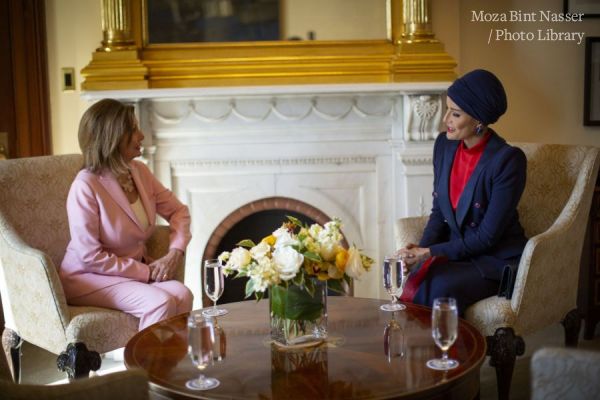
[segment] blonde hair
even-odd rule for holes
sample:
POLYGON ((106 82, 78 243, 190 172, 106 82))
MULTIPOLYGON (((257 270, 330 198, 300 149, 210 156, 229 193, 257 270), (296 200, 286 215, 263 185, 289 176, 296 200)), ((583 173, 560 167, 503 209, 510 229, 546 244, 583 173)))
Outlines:
POLYGON ((103 99, 92 105, 83 115, 80 121, 78 135, 79 145, 83 154, 84 162, 84 168, 96 174, 100 173, 103 169, 107 169, 117 175, 127 172, 128 165, 119 152, 119 145, 122 140, 130 140, 133 133, 137 128, 137 122, 133 106, 124 104, 114 99, 103 99))

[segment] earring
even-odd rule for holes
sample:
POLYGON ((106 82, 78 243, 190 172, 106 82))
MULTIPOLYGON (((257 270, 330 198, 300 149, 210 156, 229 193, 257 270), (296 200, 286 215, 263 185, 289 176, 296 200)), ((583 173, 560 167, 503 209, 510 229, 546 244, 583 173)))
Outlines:
POLYGON ((481 123, 479 123, 476 127, 476 132, 475 130, 476 135, 481 135, 483 132, 483 127, 481 123))

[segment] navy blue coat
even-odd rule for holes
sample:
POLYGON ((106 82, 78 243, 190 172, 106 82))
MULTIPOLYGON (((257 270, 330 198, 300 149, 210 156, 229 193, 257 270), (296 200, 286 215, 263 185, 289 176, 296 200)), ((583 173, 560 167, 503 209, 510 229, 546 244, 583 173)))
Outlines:
POLYGON ((454 213, 449 196, 449 183, 452 166, 457 147, 462 142, 457 140, 448 140, 445 132, 438 135, 434 147, 433 163, 434 167, 434 184, 432 212, 419 245, 430 249, 432 256, 445 256, 451 261, 469 261, 476 266, 483 278, 500 281, 503 267, 508 263, 519 259, 527 240, 518 218, 517 205, 524 190, 526 179, 526 158, 521 149, 509 145, 492 130, 491 136, 478 163, 464 189, 454 213))

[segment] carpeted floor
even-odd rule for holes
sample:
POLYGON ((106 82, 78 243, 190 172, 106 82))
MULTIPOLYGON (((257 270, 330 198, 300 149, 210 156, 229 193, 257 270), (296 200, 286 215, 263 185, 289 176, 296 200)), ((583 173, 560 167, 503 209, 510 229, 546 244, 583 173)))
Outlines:
MULTIPOLYGON (((526 354, 517 359, 511 390, 511 400, 525 400, 530 398, 529 371, 530 360, 534 352, 542 347, 560 347, 564 346, 562 326, 556 325, 530 336, 525 337, 526 347, 526 354)), ((32 345, 25 343, 23 347, 22 370, 22 379, 24 383, 46 384, 62 380, 66 377, 56 369, 56 356, 32 345)), ((496 400, 496 385, 495 370, 488 365, 487 359, 481 369, 481 400, 496 400)), ((107 373, 124 368, 122 361, 117 361, 110 358, 104 358, 102 363, 101 374, 107 373)), ((599 325, 594 339, 590 341, 580 340, 579 348, 600 350, 600 325, 599 325)))

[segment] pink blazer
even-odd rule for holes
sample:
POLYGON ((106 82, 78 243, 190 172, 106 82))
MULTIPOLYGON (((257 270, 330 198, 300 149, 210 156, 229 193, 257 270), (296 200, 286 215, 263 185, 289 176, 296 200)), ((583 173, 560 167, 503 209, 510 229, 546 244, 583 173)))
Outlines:
POLYGON ((148 283, 150 276, 149 266, 141 260, 148 260, 145 243, 155 229, 156 213, 166 219, 170 225, 170 247, 184 251, 191 238, 190 229, 190 216, 187 206, 183 205, 174 195, 159 182, 145 165, 138 161, 132 161, 131 172, 147 214, 150 225, 145 231, 141 228, 133 210, 113 173, 106 171, 100 174, 94 174, 84 169, 79 172, 71 186, 67 201, 67 211, 71 239, 60 268, 60 275, 67 299, 78 297, 121 282, 133 280, 148 283))

